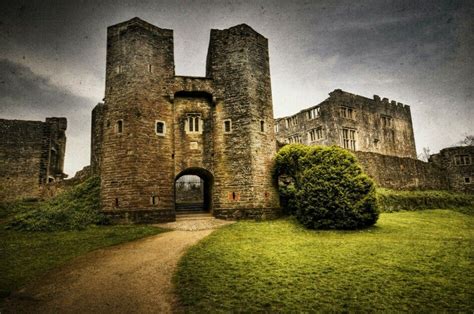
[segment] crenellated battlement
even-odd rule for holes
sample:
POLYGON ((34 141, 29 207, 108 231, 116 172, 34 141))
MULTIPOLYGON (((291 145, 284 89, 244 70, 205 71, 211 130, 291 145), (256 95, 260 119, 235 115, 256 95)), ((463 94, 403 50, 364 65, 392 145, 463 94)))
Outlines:
POLYGON ((303 110, 293 115, 276 119, 277 131, 277 140, 283 143, 287 142, 291 143, 295 142, 322 145, 336 145, 355 150, 380 153, 393 156, 416 158, 416 153, 410 107, 401 103, 374 95, 373 99, 336 89, 330 93, 328 98, 321 103, 303 110), (351 138, 344 138, 347 134, 351 138))

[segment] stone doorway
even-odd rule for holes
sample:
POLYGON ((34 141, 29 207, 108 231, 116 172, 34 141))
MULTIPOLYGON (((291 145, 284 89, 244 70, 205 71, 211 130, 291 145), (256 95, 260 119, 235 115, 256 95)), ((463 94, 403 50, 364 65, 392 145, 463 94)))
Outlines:
POLYGON ((177 212, 212 212, 212 193, 213 175, 208 171, 201 168, 188 168, 177 175, 174 182, 175 188, 175 208, 177 212))

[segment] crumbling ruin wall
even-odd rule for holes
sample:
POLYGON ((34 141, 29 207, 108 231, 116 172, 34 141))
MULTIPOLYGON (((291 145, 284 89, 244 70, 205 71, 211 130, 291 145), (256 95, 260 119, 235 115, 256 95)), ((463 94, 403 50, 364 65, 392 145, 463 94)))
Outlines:
POLYGON ((65 131, 67 127, 67 122, 66 118, 47 118, 45 122, 35 121, 10 120, 0 119, 0 137, 2 140, 0 143, 0 201, 8 201, 21 198, 32 197, 40 197, 42 192, 42 187, 49 182, 59 181, 66 177, 63 170, 66 140, 65 131))
POLYGON ((450 190, 467 193, 474 194, 474 146, 462 146, 458 147, 452 147, 443 149, 437 154, 430 156, 429 162, 443 169, 443 176, 447 179, 450 190))
POLYGON ((379 187, 401 190, 423 189, 446 190, 449 188, 448 183, 441 167, 434 164, 411 158, 404 158, 367 152, 355 152, 356 155, 366 173, 373 178, 379 187))

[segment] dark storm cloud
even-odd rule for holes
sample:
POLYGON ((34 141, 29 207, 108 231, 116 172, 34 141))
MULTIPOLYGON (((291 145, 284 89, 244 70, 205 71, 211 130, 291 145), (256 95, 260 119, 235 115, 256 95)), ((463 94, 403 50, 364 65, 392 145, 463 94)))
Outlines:
POLYGON ((90 113, 94 104, 89 99, 75 95, 68 91, 60 87, 53 85, 48 78, 36 74, 29 68, 25 66, 6 59, 0 59, 0 118, 34 120, 44 121, 45 117, 65 117, 68 119, 67 142, 67 151, 66 162, 75 163, 84 165, 88 163, 89 159, 88 152, 88 146, 90 135, 90 113))
POLYGON ((77 96, 68 91, 50 83, 49 79, 34 73, 26 66, 4 59, 0 59, 0 101, 1 107, 0 114, 3 116, 10 116, 17 114, 27 117, 41 115, 70 115, 72 120, 83 118, 90 114, 91 104, 89 99, 77 96), (78 117, 72 117, 77 115, 78 117))

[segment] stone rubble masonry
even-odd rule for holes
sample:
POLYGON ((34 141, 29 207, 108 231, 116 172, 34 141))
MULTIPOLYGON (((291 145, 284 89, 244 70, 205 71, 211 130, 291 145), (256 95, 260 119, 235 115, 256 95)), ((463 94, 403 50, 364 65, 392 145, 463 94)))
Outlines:
POLYGON ((93 109, 91 160, 92 171, 101 176, 101 196, 103 211, 119 222, 133 221, 138 222, 171 221, 175 219, 175 180, 185 174, 199 175, 205 182, 208 209, 215 217, 232 219, 245 218, 269 218, 279 214, 279 200, 276 185, 271 176, 272 161, 276 146, 270 81, 268 47, 267 39, 245 24, 239 25, 223 30, 211 30, 205 77, 176 76, 174 70, 173 31, 154 26, 137 18, 109 27, 107 34, 106 87, 104 102, 93 109), (187 132, 188 115, 199 116, 201 122, 199 132, 187 132), (164 123, 164 134, 156 133, 156 122, 164 123), (231 121, 231 132, 224 132, 224 123, 227 119, 231 121))
POLYGON ((416 189, 427 190, 429 189, 440 190, 448 189, 448 183, 441 167, 437 165, 408 157, 401 157, 378 154, 378 153, 356 151, 355 153, 365 172, 381 187, 400 190, 412 190, 416 189))
POLYGON ((389 102, 387 98, 381 99, 376 95, 371 99, 337 89, 329 94, 330 96, 320 104, 301 111, 293 116, 276 119, 276 124, 278 125, 277 140, 282 143, 287 143, 290 137, 299 136, 304 144, 313 145, 337 145, 343 147, 343 128, 355 130, 356 151, 371 152, 391 156, 417 158, 412 122, 410 107, 394 101, 389 102), (311 142, 309 130, 322 128, 322 138, 311 142), (341 107, 352 108, 352 118, 342 117, 340 113, 341 107), (309 119, 308 112, 315 108, 319 108, 321 114, 313 119, 309 119), (298 124, 287 127, 288 118, 297 118, 298 124))
POLYGON ((37 121, 12 120, 0 119, 0 138, 2 139, 0 143, 0 201, 9 201, 21 198, 34 198, 41 197, 42 191, 45 185, 49 182, 55 182, 60 181, 67 177, 63 172, 64 159, 66 142, 65 132, 67 127, 67 122, 66 118, 46 118, 45 122, 37 121))
POLYGON ((443 169, 443 177, 447 178, 448 185, 448 189, 466 193, 474 194, 474 146, 461 146, 457 147, 453 147, 442 149, 438 154, 430 155, 429 163, 436 165, 442 169, 443 169), (461 155, 463 158, 463 163, 459 162, 461 155))

